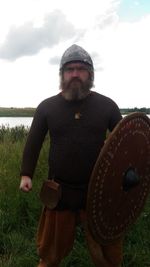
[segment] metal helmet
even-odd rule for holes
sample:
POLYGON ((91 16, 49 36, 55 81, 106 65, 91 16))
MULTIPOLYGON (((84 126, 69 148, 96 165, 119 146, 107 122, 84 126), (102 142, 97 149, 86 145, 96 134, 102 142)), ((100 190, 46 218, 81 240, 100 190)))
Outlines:
POLYGON ((93 62, 90 56, 87 52, 86 50, 85 50, 81 47, 75 44, 74 44, 68 48, 64 53, 62 56, 60 63, 60 71, 62 70, 64 65, 70 62, 79 61, 89 65, 89 66, 91 69, 92 72, 94 68, 93 66, 93 62))

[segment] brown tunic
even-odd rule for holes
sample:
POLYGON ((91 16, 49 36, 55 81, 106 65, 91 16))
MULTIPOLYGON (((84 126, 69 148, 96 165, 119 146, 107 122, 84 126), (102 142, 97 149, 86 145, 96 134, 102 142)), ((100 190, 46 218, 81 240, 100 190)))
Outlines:
POLYGON ((46 134, 49 130, 50 139, 49 162, 49 170, 48 177, 56 180, 68 185, 75 187, 87 185, 94 165, 100 151, 104 143, 105 137, 108 128, 111 132, 121 118, 121 115, 118 106, 109 98, 92 91, 85 99, 78 101, 68 101, 63 98, 61 94, 51 97, 43 101, 37 108, 24 150, 21 171, 21 175, 29 175, 32 179, 41 147, 46 134))

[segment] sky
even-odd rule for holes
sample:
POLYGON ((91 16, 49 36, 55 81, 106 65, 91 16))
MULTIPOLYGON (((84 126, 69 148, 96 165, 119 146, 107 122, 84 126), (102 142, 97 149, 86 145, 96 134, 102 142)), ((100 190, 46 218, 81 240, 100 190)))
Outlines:
POLYGON ((117 103, 120 108, 150 107, 150 18, 150 0, 92 0, 84 1, 57 0, 53 1, 47 0, 0 0, 0 107, 37 107, 40 102, 49 97, 59 93, 59 62, 65 50, 74 43, 81 46, 86 49, 93 59, 95 72, 94 91, 98 92, 111 98, 117 103))

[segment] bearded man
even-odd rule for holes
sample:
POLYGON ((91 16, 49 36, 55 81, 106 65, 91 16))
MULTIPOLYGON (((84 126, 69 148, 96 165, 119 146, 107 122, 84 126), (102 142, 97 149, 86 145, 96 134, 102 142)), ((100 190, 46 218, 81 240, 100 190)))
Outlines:
POLYGON ((106 138, 106 134, 107 130, 111 131, 122 118, 118 107, 114 101, 107 97, 97 93, 91 90, 94 80, 94 71, 93 62, 89 54, 80 46, 74 44, 65 51, 61 59, 60 66, 60 93, 41 102, 37 108, 34 117, 24 150, 21 169, 21 178, 20 189, 26 192, 30 191, 32 187, 32 180, 40 151, 45 137, 48 131, 50 136, 49 167, 48 178, 58 183, 61 187, 61 197, 55 207, 50 209, 46 205, 42 211, 37 234, 37 247, 40 260, 38 267, 59 267, 61 262, 71 250, 74 242, 76 226, 79 222, 84 226, 86 239, 90 254, 95 265, 99 267, 116 267, 120 266, 122 259, 122 240, 106 246, 97 243, 90 234, 87 224, 86 215, 86 207, 87 191, 91 173, 97 158, 106 138))

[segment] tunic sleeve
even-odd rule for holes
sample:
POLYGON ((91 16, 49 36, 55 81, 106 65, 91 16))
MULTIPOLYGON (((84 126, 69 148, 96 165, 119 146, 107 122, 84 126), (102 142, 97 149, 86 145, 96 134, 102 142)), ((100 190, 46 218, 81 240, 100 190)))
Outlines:
POLYGON ((119 108, 115 102, 114 102, 112 107, 110 119, 109 124, 109 129, 111 132, 122 118, 121 112, 120 112, 119 108))
POLYGON ((34 173, 37 162, 42 145, 48 129, 46 118, 46 114, 44 110, 43 105, 39 105, 35 113, 27 139, 24 149, 23 154, 21 168, 21 173, 20 171, 21 176, 24 175, 26 175, 32 178, 34 173))

